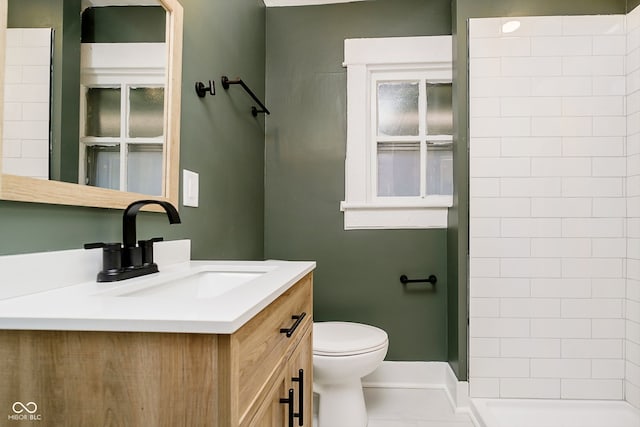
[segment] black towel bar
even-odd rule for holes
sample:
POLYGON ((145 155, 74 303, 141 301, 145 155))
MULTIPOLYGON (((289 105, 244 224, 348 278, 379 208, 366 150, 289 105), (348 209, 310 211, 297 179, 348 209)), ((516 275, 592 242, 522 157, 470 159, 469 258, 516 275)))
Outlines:
POLYGON ((222 76, 221 80, 223 88, 226 90, 228 89, 230 85, 238 84, 242 86, 244 89, 260 107, 260 110, 253 106, 251 111, 253 116, 256 117, 258 113, 263 113, 270 114, 269 110, 266 107, 257 97, 249 87, 244 83, 242 79, 238 78, 235 80, 231 80, 226 76, 222 76))
POLYGON ((424 279, 410 279, 405 275, 401 275, 400 277, 400 281, 404 286, 404 284, 413 283, 430 283, 430 284, 435 286, 437 282, 437 277, 434 275, 430 275, 428 278, 424 279))

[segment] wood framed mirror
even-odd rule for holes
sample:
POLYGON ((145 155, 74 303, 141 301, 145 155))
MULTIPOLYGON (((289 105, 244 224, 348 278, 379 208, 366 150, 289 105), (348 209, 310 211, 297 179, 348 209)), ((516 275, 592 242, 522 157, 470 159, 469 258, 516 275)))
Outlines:
MULTIPOLYGON (((154 114, 162 116, 162 123, 157 125, 163 135, 140 139, 144 144, 128 142, 129 146, 124 148, 120 156, 130 152, 155 150, 156 177, 162 182, 156 185, 157 190, 133 192, 117 183, 110 186, 90 181, 82 161, 88 157, 86 153, 86 147, 112 147, 125 144, 105 137, 107 144, 100 143, 87 132, 86 115, 82 118, 82 110, 90 97, 87 93, 87 84, 83 76, 76 93, 81 96, 61 96, 60 104, 76 102, 75 111, 81 111, 81 118, 76 118, 75 137, 64 137, 75 145, 76 158, 66 159, 76 168, 75 179, 60 179, 49 172, 49 179, 20 175, 15 166, 12 170, 5 163, 4 156, 0 158, 0 199, 4 200, 123 209, 134 200, 145 199, 165 200, 177 207, 179 200, 179 167, 183 10, 178 0, 75 0, 75 4, 82 5, 77 15, 91 7, 106 9, 110 7, 147 6, 161 6, 166 12, 164 26, 166 57, 166 68, 159 84, 161 99, 154 102, 159 105, 154 114)), ((0 65, 0 82, 9 77, 4 65, 7 58, 7 22, 10 17, 9 0, 0 0, 0 65)), ((12 96, 3 83, 0 87, 0 110, 3 118, 8 113, 13 113, 12 106, 5 108, 5 97, 12 96)), ((122 109, 127 111, 122 121, 127 123, 120 128, 127 133, 129 108, 133 109, 134 100, 122 100, 122 109)), ((10 127, 0 119, 0 154, 6 151, 3 145, 10 127)), ((137 105, 146 106, 145 96, 138 97, 137 105)), ((126 176, 120 171, 119 182, 126 181, 126 176)), ((49 155, 53 157, 53 143, 49 143, 49 155)), ((126 88, 139 89, 134 83, 126 88)), ((104 97, 97 96, 99 106, 104 97)), ((57 84, 56 80, 52 78, 52 85, 57 84)), ((108 165, 110 160, 102 162, 108 165)), ((140 169, 135 171, 140 176, 140 169)), ((122 164, 127 165, 127 159, 122 164)))

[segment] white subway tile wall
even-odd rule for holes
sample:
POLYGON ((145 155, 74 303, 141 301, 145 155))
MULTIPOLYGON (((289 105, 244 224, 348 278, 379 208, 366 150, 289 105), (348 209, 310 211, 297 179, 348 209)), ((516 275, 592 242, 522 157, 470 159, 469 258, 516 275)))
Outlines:
POLYGON ((2 173, 45 179, 49 179, 49 119, 51 44, 51 29, 46 28, 42 29, 38 28, 20 29, 7 29, 7 41, 5 71, 3 147, 2 158, 2 173))
MULTIPOLYGON (((627 237, 626 248, 627 252, 626 269, 625 329, 626 331, 624 373, 625 383, 625 399, 635 406, 640 408, 640 8, 635 8, 627 17, 626 85, 627 141, 626 175, 627 209, 626 227, 627 237)), ((614 366, 608 369, 621 369, 614 366)))
POLYGON ((470 392, 473 397, 596 399, 624 399, 640 407, 640 30, 640 11, 629 15, 471 19, 469 26, 470 92, 470 392), (520 27, 512 33, 502 33, 503 23, 520 20, 520 27))

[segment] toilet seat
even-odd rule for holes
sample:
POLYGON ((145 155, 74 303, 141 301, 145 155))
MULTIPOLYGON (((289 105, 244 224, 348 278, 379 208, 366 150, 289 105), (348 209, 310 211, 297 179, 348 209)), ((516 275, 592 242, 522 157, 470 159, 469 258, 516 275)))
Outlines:
POLYGON ((313 354, 320 356, 346 356, 363 354, 379 350, 387 347, 388 343, 388 336, 385 331, 374 326, 349 322, 316 322, 313 326, 313 354))

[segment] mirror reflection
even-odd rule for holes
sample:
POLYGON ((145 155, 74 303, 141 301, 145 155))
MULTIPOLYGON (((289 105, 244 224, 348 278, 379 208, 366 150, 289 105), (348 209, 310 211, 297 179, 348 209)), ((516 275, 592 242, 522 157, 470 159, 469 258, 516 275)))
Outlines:
POLYGON ((118 2, 101 0, 9 0, 5 89, 5 112, 2 172, 8 174, 40 178, 157 196, 163 195, 163 168, 166 152, 166 113, 165 86, 167 78, 166 10, 156 1, 139 0, 118 2))
POLYGON ((5 69, 3 170, 7 173, 49 180, 50 106, 53 28, 10 28, 6 32, 5 69))

